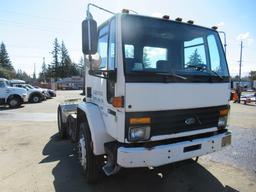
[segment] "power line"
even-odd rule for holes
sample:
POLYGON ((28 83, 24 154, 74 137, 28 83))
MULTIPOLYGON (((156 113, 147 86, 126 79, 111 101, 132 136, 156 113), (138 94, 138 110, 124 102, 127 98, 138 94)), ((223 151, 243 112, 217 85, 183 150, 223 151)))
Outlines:
POLYGON ((14 14, 18 15, 22 15, 30 18, 33 17, 31 18, 36 18, 50 21, 54 21, 54 20, 59 22, 59 21, 63 22, 72 23, 75 21, 69 20, 65 20, 57 18, 49 17, 44 17, 36 15, 24 13, 15 11, 12 11, 4 9, 0 9, 1 12, 5 12, 10 13, 13 15, 14 14))
POLYGON ((32 56, 24 55, 12 55, 10 54, 11 57, 24 58, 42 58, 42 56, 36 56, 30 55, 32 56))
POLYGON ((16 22, 4 20, 0 19, 1 27, 2 25, 2 24, 11 26, 12 27, 18 27, 23 28, 27 30, 36 30, 49 32, 54 33, 58 32, 58 33, 62 32, 60 33, 66 33, 71 34, 70 30, 73 28, 66 30, 63 26, 63 28, 55 28, 51 26, 49 27, 34 26, 30 24, 16 22))

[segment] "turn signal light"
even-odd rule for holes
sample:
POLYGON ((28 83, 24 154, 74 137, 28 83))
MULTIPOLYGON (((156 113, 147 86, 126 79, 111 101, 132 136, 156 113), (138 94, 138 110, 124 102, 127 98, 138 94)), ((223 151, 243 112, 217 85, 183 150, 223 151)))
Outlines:
POLYGON ((120 108, 124 106, 124 97, 113 97, 112 101, 112 105, 115 107, 120 108))
POLYGON ((227 109, 223 109, 219 111, 219 113, 221 117, 226 116, 228 115, 229 111, 228 107, 227 109))
POLYGON ((150 124, 151 122, 151 118, 149 117, 144 117, 140 118, 130 118, 129 120, 130 124, 150 124))

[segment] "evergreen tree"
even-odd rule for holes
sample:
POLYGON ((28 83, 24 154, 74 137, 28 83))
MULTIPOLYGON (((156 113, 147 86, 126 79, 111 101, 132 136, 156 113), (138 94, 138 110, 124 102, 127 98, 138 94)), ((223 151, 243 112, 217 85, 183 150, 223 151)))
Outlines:
POLYGON ((189 61, 187 64, 190 65, 196 65, 203 64, 201 57, 198 53, 198 52, 197 48, 191 56, 190 54, 189 61))
POLYGON ((26 72, 21 70, 22 69, 18 69, 15 77, 17 79, 23 80, 27 82, 28 83, 34 82, 33 81, 33 80, 26 72))
POLYGON ((256 71, 250 71, 249 73, 249 77, 252 81, 255 80, 256 80, 256 71))
POLYGON ((85 58, 81 57, 79 62, 78 67, 80 71, 80 76, 84 76, 85 70, 85 66, 84 59, 85 58))
POLYGON ((69 55, 67 48, 66 48, 64 43, 62 40, 60 51, 61 64, 60 67, 60 77, 62 78, 66 77, 71 76, 72 70, 71 72, 72 68, 72 62, 69 55))
POLYGON ((46 82, 47 78, 47 75, 48 71, 45 61, 44 57, 43 59, 43 62, 41 68, 41 73, 40 71, 38 80, 42 82, 46 82))
POLYGON ((0 66, 0 77, 2 78, 11 79, 15 77, 15 71, 13 70, 11 71, 4 68, 0 66))
POLYGON ((9 58, 8 53, 6 49, 5 44, 2 42, 0 46, 0 67, 4 68, 5 69, 10 71, 14 71, 14 69, 9 58))
POLYGON ((59 59, 60 47, 58 41, 58 40, 56 37, 53 44, 53 51, 51 53, 53 57, 52 66, 50 67, 52 70, 51 69, 52 77, 54 77, 55 80, 57 80, 59 76, 59 59))

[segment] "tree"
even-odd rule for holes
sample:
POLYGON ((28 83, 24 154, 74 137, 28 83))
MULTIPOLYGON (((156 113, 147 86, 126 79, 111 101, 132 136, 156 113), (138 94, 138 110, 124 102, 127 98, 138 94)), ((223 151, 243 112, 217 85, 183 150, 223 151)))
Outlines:
POLYGON ((252 81, 255 80, 256 80, 256 71, 250 71, 249 76, 252 81))
POLYGON ((0 67, 4 68, 5 69, 10 71, 14 71, 14 69, 11 63, 11 61, 8 55, 8 53, 6 49, 5 44, 2 42, 0 46, 0 67))
POLYGON ((62 42, 60 50, 61 65, 60 66, 60 77, 63 78, 71 75, 72 71, 71 72, 72 68, 72 62, 68 53, 68 51, 66 47, 65 46, 64 42, 62 40, 62 42))
POLYGON ((198 52, 197 48, 191 56, 190 54, 189 61, 187 64, 188 65, 198 65, 203 64, 201 57, 198 53, 198 52))
POLYGON ((21 70, 22 69, 18 69, 15 77, 17 79, 23 80, 27 82, 28 83, 29 83, 33 82, 33 78, 30 77, 26 72, 21 70))
POLYGON ((50 68, 51 68, 52 78, 53 76, 56 81, 59 76, 59 59, 60 47, 58 41, 58 40, 56 37, 53 44, 53 51, 51 53, 53 58, 52 65, 50 68))
POLYGON ((231 77, 232 82, 233 81, 239 81, 239 76, 237 75, 233 77, 231 77))
POLYGON ((0 77, 2 78, 11 79, 15 77, 15 71, 12 70, 12 71, 6 69, 0 66, 0 77))
POLYGON ((41 68, 41 72, 39 74, 38 80, 41 82, 45 82, 49 79, 47 77, 48 75, 48 71, 47 66, 45 62, 45 59, 43 59, 43 62, 41 68))

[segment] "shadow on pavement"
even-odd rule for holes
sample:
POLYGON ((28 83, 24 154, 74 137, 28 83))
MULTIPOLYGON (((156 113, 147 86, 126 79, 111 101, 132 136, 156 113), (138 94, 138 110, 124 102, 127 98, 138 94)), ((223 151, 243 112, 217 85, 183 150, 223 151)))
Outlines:
POLYGON ((162 192, 166 191, 185 192, 187 191, 192 192, 234 192, 238 191, 228 186, 223 186, 217 178, 199 164, 192 160, 184 161, 152 170, 144 169, 123 169, 119 174, 109 177, 104 177, 96 185, 89 185, 86 183, 81 171, 80 166, 76 157, 74 147, 69 141, 60 140, 57 134, 56 134, 51 137, 51 139, 45 146, 43 150, 43 155, 47 156, 39 163, 47 163, 55 161, 59 161, 55 168, 53 168, 52 173, 55 179, 53 184, 57 192, 68 192, 72 191, 79 192, 104 192, 129 192, 144 191, 151 192, 155 191, 162 192))
POLYGON ((24 107, 24 105, 23 103, 20 107, 16 108, 9 108, 9 106, 8 105, 4 106, 0 106, 0 111, 4 111, 13 110, 19 109, 24 107))

